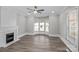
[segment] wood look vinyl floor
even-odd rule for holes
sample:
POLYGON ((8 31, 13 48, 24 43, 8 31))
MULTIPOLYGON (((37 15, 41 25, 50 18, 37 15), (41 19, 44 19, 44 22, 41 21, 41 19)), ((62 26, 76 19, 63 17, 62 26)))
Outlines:
POLYGON ((60 39, 59 37, 53 37, 46 35, 26 35, 28 36, 24 36, 19 39, 22 39, 13 44, 5 48, 0 48, 0 52, 66 52, 67 47, 66 46, 60 39))

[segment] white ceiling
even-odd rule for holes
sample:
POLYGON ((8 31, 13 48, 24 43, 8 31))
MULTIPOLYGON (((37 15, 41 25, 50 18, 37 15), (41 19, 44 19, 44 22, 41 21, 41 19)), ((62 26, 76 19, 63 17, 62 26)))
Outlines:
MULTIPOLYGON (((67 7, 65 6, 38 6, 38 9, 45 9, 45 11, 40 14, 33 14, 31 15, 38 16, 48 16, 53 14, 52 11, 55 11, 54 15, 55 14, 59 14, 67 7)), ((27 15, 29 11, 29 10, 26 9, 29 8, 33 9, 35 7, 33 6, 18 6, 15 8, 17 8, 22 11, 26 13, 27 15)))

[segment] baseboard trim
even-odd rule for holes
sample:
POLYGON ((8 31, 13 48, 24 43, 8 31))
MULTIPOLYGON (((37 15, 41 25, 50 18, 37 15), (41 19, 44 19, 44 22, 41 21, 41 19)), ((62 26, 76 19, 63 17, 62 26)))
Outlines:
POLYGON ((16 39, 18 40, 15 40, 9 43, 2 47, 4 47, 5 48, 16 42, 20 40, 21 39, 16 39))
POLYGON ((32 35, 41 34, 45 34, 49 36, 59 37, 59 35, 58 34, 52 35, 54 34, 44 33, 25 33, 17 37, 20 38, 26 35, 32 35))
POLYGON ((33 35, 38 34, 44 34, 50 36, 58 37, 60 35, 56 34, 55 35, 51 34, 42 32, 41 33, 37 32, 39 33, 33 33, 33 35))
POLYGON ((25 33, 23 34, 18 36, 18 38, 20 38, 24 36, 25 35, 27 34, 25 33))
POLYGON ((52 35, 54 34, 47 34, 50 36, 55 37, 59 37, 59 35, 58 34, 52 35))

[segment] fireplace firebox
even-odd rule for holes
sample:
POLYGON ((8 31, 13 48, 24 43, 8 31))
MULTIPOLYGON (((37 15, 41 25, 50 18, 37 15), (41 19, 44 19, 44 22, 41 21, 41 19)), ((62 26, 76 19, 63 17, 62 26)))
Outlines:
POLYGON ((6 43, 9 43, 13 41, 14 39, 14 33, 15 32, 6 34, 6 43))

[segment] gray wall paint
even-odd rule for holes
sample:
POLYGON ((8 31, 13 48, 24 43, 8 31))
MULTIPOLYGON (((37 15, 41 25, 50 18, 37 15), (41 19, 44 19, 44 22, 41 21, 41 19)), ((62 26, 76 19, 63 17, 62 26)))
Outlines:
POLYGON ((16 10, 14 8, 10 7, 1 7, 1 26, 4 27, 12 27, 16 26, 16 10))
POLYGON ((50 25, 49 29, 49 33, 55 35, 59 34, 59 16, 55 15, 51 15, 53 16, 49 16, 49 21, 50 25))
POLYGON ((59 24, 60 28, 59 26, 59 31, 60 35, 64 37, 66 40, 67 38, 67 16, 65 12, 63 12, 60 16, 60 17, 59 21, 60 19, 59 24))
POLYGON ((17 17, 17 22, 18 32, 18 36, 19 36, 26 33, 27 27, 27 20, 26 22, 27 18, 26 20, 27 17, 26 16, 22 14, 18 14, 17 17))
POLYGON ((28 16, 27 23, 27 33, 33 33, 34 28, 33 30, 34 23, 33 25, 34 21, 34 17, 32 16, 28 16))

